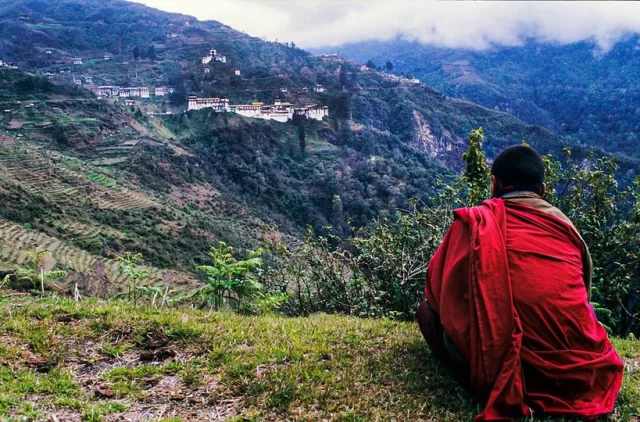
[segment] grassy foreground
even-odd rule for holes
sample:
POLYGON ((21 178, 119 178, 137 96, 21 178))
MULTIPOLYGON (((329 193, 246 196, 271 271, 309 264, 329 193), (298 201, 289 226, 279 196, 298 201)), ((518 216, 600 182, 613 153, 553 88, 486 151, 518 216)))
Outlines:
MULTIPOLYGON (((321 315, 309 318, 247 317, 227 313, 143 308, 135 308, 127 304, 93 301, 75 302, 64 299, 49 298, 37 300, 22 295, 0 298, 0 420, 90 421, 114 421, 307 420, 363 421, 380 420, 470 421, 480 406, 451 381, 446 372, 437 365, 424 344, 416 324, 321 315)), ((640 411, 640 341, 614 340, 627 365, 625 384, 615 413, 608 420, 637 422, 640 411)))

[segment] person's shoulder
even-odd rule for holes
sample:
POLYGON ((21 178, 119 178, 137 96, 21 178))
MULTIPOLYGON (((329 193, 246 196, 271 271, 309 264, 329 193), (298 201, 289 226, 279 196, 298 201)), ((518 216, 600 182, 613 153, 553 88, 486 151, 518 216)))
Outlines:
POLYGON ((559 209, 540 197, 527 196, 525 197, 513 197, 504 199, 510 204, 516 203, 517 204, 522 204, 528 206, 546 214, 550 215, 574 227, 572 221, 559 209))

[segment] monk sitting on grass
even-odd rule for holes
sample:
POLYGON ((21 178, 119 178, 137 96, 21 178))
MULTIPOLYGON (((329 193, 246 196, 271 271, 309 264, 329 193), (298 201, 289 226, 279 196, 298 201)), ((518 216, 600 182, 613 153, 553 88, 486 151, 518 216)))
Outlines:
POLYGON ((592 271, 592 263, 587 247, 571 221, 559 210, 542 199, 545 190, 543 161, 535 151, 525 146, 512 146, 501 152, 491 168, 491 198, 478 207, 456 209, 454 222, 428 266, 425 291, 427 299, 419 305, 417 316, 420 328, 434 354, 453 374, 459 382, 486 402, 485 410, 475 418, 479 421, 510 420, 535 413, 592 419, 611 412, 622 383, 623 365, 589 303, 592 271))

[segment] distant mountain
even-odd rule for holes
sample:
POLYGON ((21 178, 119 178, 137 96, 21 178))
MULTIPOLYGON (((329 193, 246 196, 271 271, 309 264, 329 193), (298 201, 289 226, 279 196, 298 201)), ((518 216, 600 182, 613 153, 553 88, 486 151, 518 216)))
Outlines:
POLYGON ((393 65, 393 73, 412 75, 445 94, 469 100, 495 110, 506 111, 529 123, 543 126, 561 135, 570 136, 585 144, 639 157, 640 109, 640 37, 636 35, 616 44, 610 51, 601 54, 591 42, 582 42, 566 45, 551 45, 532 41, 520 47, 497 47, 481 51, 442 48, 399 40, 385 42, 373 41, 349 44, 329 49, 338 52, 346 58, 362 63, 370 60, 382 68, 389 60, 393 65))

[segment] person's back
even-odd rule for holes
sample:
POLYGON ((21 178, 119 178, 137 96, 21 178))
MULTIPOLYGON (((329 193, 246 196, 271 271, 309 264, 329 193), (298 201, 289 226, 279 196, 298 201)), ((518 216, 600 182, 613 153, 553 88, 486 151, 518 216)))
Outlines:
POLYGON ((511 147, 497 157, 492 170, 492 190, 494 198, 477 207, 456 210, 456 220, 429 266, 425 291, 429 304, 422 303, 417 316, 420 326, 435 355, 454 371, 457 379, 489 402, 479 420, 497 420, 524 415, 529 411, 591 418, 611 411, 621 384, 622 364, 595 315, 589 301, 591 262, 586 246, 578 233, 566 216, 543 200, 543 164, 536 152, 526 147, 511 147), (469 368, 463 373, 459 372, 461 367, 469 368))

